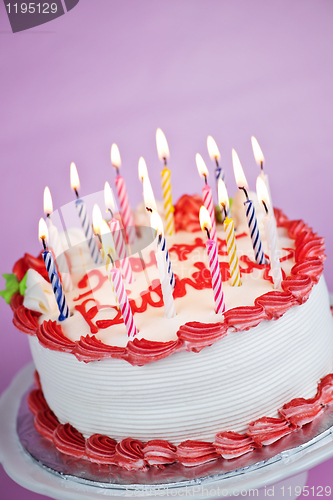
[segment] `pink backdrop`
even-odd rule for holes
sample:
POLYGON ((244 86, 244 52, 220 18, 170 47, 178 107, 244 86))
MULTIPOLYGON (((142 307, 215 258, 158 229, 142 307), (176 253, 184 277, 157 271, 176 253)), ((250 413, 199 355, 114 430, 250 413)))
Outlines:
MULTIPOLYGON (((328 259, 325 265, 325 274, 329 287, 333 291, 333 239, 331 223, 333 141, 331 124, 333 113, 332 26, 333 4, 326 0, 273 0, 228 0, 102 1, 82 0, 72 11, 50 23, 25 32, 12 34, 4 6, 0 2, 1 78, 0 82, 1 120, 0 142, 1 174, 0 210, 2 237, 0 272, 11 272, 13 263, 25 252, 37 254, 40 250, 37 234, 38 219, 43 215, 42 196, 45 185, 50 186, 55 209, 74 199, 69 184, 69 164, 74 160, 79 170, 83 195, 102 190, 105 180, 112 181, 114 177, 109 158, 111 142, 119 144, 123 165, 123 172, 133 207, 141 200, 141 188, 137 174, 138 156, 145 156, 155 192, 160 194, 160 168, 155 145, 155 129, 163 128, 169 143, 174 199, 185 193, 200 192, 202 184, 195 167, 194 157, 197 152, 203 154, 213 178, 213 166, 206 151, 206 138, 209 133, 217 140, 231 195, 235 189, 231 161, 231 147, 237 150, 252 189, 258 172, 252 153, 250 137, 256 135, 264 153, 274 202, 292 218, 305 218, 326 241, 328 259)), ((31 359, 26 338, 12 326, 12 313, 1 299, 0 304, 2 323, 0 393, 5 389, 16 372, 31 359)), ((0 494, 2 500, 42 498, 33 493, 24 492, 1 471, 0 494)), ((325 469, 319 467, 309 477, 321 484, 325 469)), ((0 289, 5 285, 1 277, 0 289)))

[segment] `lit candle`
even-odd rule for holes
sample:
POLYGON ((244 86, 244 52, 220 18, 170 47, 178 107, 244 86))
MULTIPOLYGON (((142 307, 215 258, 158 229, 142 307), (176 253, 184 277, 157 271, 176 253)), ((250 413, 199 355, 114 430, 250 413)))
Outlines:
POLYGON ((257 191, 258 199, 262 202, 266 215, 264 219, 264 223, 265 231, 270 259, 271 268, 271 272, 275 289, 281 287, 282 275, 281 266, 279 256, 277 241, 277 233, 276 224, 274 216, 270 211, 270 203, 268 191, 265 183, 263 179, 259 176, 257 179, 257 191))
POLYGON ((203 203, 207 210, 210 216, 211 222, 211 229, 210 231, 211 239, 217 242, 216 230, 215 213, 213 199, 212 195, 212 191, 210 187, 207 183, 208 171, 203 159, 200 154, 196 154, 196 160, 197 168, 199 173, 205 180, 205 185, 202 191, 203 199, 203 203))
MULTIPOLYGON (((170 278, 170 283, 173 289, 175 285, 175 279, 171 264, 171 262, 163 231, 160 231, 160 247, 165 257, 166 263, 166 268, 170 278)), ((144 188, 144 198, 146 210, 151 213, 154 211, 154 213, 158 213, 157 212, 156 204, 153 192, 150 188, 150 184, 146 183, 144 179, 143 190, 144 188)), ((162 226, 163 229, 163 223, 162 226)))
POLYGON ((233 167, 236 181, 238 188, 244 191, 246 197, 246 201, 244 203, 248 225, 250 233, 253 248, 255 256, 256 263, 260 265, 266 264, 266 260, 263 252, 255 211, 253 202, 249 199, 247 189, 248 191, 248 186, 246 178, 236 151, 232 148, 232 155, 233 167))
POLYGON ((219 179, 218 187, 218 191, 219 203, 224 211, 225 217, 224 222, 224 226, 226 234, 226 239, 229 262, 230 272, 230 282, 231 286, 240 286, 241 284, 240 274, 238 261, 237 252, 236 242, 234 228, 234 222, 232 218, 228 217, 227 213, 229 205, 229 200, 227 190, 225 184, 222 179, 219 179))
POLYGON ((143 194, 145 206, 147 206, 146 200, 149 200, 149 205, 152 209, 157 211, 157 208, 155 198, 150 181, 149 177, 146 163, 143 157, 139 157, 138 168, 138 172, 139 178, 142 182, 143 188, 143 194))
POLYGON ((56 261, 61 278, 62 283, 65 291, 68 292, 73 289, 73 285, 71 275, 68 268, 68 264, 61 241, 59 235, 58 230, 52 222, 51 215, 53 212, 53 206, 51 194, 49 188, 45 186, 43 200, 44 210, 49 222, 49 226, 48 230, 49 236, 49 246, 52 250, 56 261))
POLYGON ((137 332, 131 308, 120 272, 114 265, 113 259, 110 251, 112 244, 112 236, 109 227, 103 219, 100 227, 102 242, 102 247, 108 262, 107 267, 107 271, 109 275, 109 280, 113 283, 117 299, 126 328, 128 337, 132 339, 136 336, 137 332))
POLYGON ((167 267, 167 262, 165 252, 162 247, 163 227, 162 221, 158 213, 152 210, 151 215, 151 227, 156 230, 157 234, 157 247, 155 255, 159 272, 161 286, 162 292, 165 311, 164 316, 167 318, 173 318, 176 314, 174 305, 174 301, 172 293, 173 290, 170 281, 170 279, 167 267))
POLYGON ((257 140, 253 135, 251 139, 252 146, 255 159, 258 166, 260 166, 261 170, 260 174, 259 175, 265 183, 269 196, 270 206, 269 210, 273 213, 273 207, 270 189, 269 184, 268 176, 264 171, 264 162, 265 160, 261 149, 257 140))
POLYGON ((121 166, 121 160, 119 150, 117 144, 112 144, 111 151, 111 164, 115 167, 117 174, 115 179, 115 183, 120 204, 121 207, 122 217, 128 240, 129 244, 132 245, 136 240, 136 236, 135 227, 131 211, 126 188, 125 182, 123 177, 119 175, 119 169, 121 166))
POLYGON ((109 211, 111 215, 111 219, 109 223, 109 227, 113 237, 123 275, 127 283, 132 283, 134 280, 132 269, 128 256, 126 246, 122 235, 122 231, 119 222, 113 215, 115 207, 112 192, 110 186, 106 181, 104 189, 104 196, 105 204, 107 211, 109 211))
POLYGON ((171 172, 167 165, 167 161, 169 157, 169 150, 167 142, 164 133, 159 127, 156 132, 156 140, 158 155, 160 160, 164 162, 164 168, 161 173, 162 183, 162 190, 164 205, 164 211, 165 217, 166 227, 165 231, 167 235, 172 235, 174 232, 174 216, 173 218, 174 208, 172 203, 171 182, 171 172))
MULTIPOLYGON (((100 255, 101 253, 102 260, 105 266, 107 272, 110 261, 109 255, 115 255, 115 251, 114 242, 111 233, 105 229, 104 224, 107 224, 103 219, 101 211, 98 205, 96 203, 93 208, 93 227, 95 233, 99 239, 101 246, 100 255), (103 234, 101 233, 103 229, 103 234), (101 239, 104 238, 104 240, 101 239)), ((114 285, 111 278, 111 275, 108 273, 109 280, 111 284, 114 295, 117 308, 119 309, 118 299, 116 294, 114 285)))
POLYGON ((57 272, 55 262, 52 255, 52 252, 48 250, 47 246, 48 232, 47 225, 42 217, 39 222, 39 237, 42 241, 44 249, 42 255, 45 265, 47 271, 49 276, 55 298, 57 302, 60 314, 58 320, 62 321, 69 317, 69 310, 62 287, 61 283, 60 278, 57 272))
POLYGON ((206 243, 206 247, 208 255, 210 269, 211 275, 213 292, 214 296, 216 311, 217 314, 223 314, 225 310, 224 296, 222 286, 221 272, 220 269, 218 259, 217 245, 215 241, 211 239, 210 231, 211 227, 211 220, 208 211, 203 205, 200 209, 199 216, 201 229, 206 231, 208 239, 206 243))
POLYGON ((78 191, 80 187, 80 184, 77 170, 76 165, 72 162, 70 166, 70 176, 71 186, 75 193, 77 198, 75 204, 81 223, 88 245, 92 259, 95 264, 101 263, 100 257, 97 245, 94 237, 92 228, 87 212, 86 206, 83 200, 79 196, 78 191))

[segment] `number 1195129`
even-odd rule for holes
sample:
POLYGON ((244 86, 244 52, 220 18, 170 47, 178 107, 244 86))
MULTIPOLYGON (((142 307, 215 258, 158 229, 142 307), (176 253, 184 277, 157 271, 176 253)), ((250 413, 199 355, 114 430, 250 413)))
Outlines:
POLYGON ((32 14, 37 13, 47 14, 51 13, 53 14, 57 12, 57 3, 24 3, 20 4, 16 3, 14 4, 8 3, 6 5, 8 14, 12 14, 23 13, 21 14, 30 13, 32 14))

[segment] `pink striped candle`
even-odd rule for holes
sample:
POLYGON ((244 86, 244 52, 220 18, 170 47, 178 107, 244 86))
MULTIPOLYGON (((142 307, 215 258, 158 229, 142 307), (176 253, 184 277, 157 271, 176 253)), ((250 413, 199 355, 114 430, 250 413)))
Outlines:
POLYGON ((136 234, 134 222, 131 211, 126 188, 125 182, 123 177, 119 175, 119 169, 121 165, 121 161, 120 157, 119 150, 116 144, 112 144, 111 151, 111 161, 112 165, 116 168, 117 174, 115 180, 115 184, 120 204, 123 222, 126 232, 129 244, 134 244, 136 240, 136 234))
POLYGON ((112 234, 119 260, 123 275, 127 283, 134 283, 134 278, 131 265, 129 260, 125 243, 123 239, 122 234, 121 228, 118 220, 113 217, 109 223, 110 230, 112 234))
POLYGON ((203 159, 200 154, 196 154, 196 161, 197 167, 199 174, 205 178, 205 185, 202 191, 203 198, 203 202, 209 214, 211 222, 210 236, 213 241, 217 242, 216 230, 215 213, 214 205, 213 200, 212 191, 210 187, 207 183, 208 171, 203 159))
POLYGON ((117 268, 113 266, 112 261, 109 266, 108 272, 110 273, 112 281, 114 285, 116 293, 127 332, 129 338, 132 339, 136 336, 137 332, 133 316, 124 285, 120 272, 117 268))
POLYGON ((225 310, 224 294, 223 294, 221 273, 219 265, 218 256, 217 246, 216 242, 211 239, 209 231, 210 227, 210 219, 209 214, 206 208, 203 205, 200 210, 200 223, 202 230, 206 230, 208 238, 206 245, 209 261, 212 283, 214 297, 216 309, 216 314, 223 314, 225 310))

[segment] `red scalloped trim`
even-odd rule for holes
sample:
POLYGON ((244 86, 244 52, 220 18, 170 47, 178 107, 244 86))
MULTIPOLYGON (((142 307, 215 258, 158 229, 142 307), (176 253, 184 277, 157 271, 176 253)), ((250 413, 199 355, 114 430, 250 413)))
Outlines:
MULTIPOLYGON (((333 374, 327 374, 318 384, 317 392, 314 398, 307 399, 297 398, 284 405, 279 411, 281 418, 263 417, 249 423, 247 433, 241 434, 230 431, 217 432, 213 443, 194 440, 187 440, 176 446, 162 439, 151 440, 146 443, 129 437, 118 442, 107 436, 95 433, 86 440, 70 423, 60 424, 51 410, 47 407, 35 413, 33 408, 35 427, 44 436, 52 440, 58 450, 66 454, 78 457, 84 457, 101 464, 113 464, 129 470, 146 470, 148 466, 161 466, 176 462, 188 467, 204 464, 219 458, 230 459, 236 458, 252 451, 259 447, 269 445, 308 423, 314 420, 316 416, 322 413, 327 406, 333 402, 333 374)), ((35 401, 36 390, 32 390, 28 398, 35 401)), ((37 399, 45 401, 42 392, 37 389, 40 393, 37 399)))
MULTIPOLYGON (((323 270, 324 252, 324 239, 319 237, 301 220, 290 221, 281 210, 274 209, 277 225, 287 229, 289 237, 295 240, 295 264, 291 270, 291 275, 284 278, 281 284, 283 291, 271 291, 257 298, 254 306, 239 307, 226 311, 223 323, 207 324, 195 322, 189 322, 181 326, 177 334, 179 340, 168 342, 155 342, 143 339, 129 342, 126 348, 109 346, 88 335, 75 342, 71 341, 63 335, 61 326, 48 320, 38 327, 38 314, 26 309, 17 295, 13 296, 11 305, 14 312, 14 323, 20 330, 30 334, 36 334, 42 345, 53 350, 72 353, 81 361, 87 362, 110 358, 121 358, 134 365, 141 365, 158 360, 182 350, 197 352, 227 335, 227 329, 231 328, 235 331, 243 331, 258 325, 261 321, 279 318, 293 306, 307 301, 314 284, 318 282, 323 270)), ((198 261, 195 266, 198 270, 190 277, 179 280, 177 276, 174 297, 183 297, 186 293, 186 284, 198 289, 211 288, 211 279, 204 264, 198 261)), ((145 311, 148 305, 160 308, 163 304, 160 284, 153 283, 149 290, 157 294, 158 300, 152 298, 151 293, 143 293, 141 304, 136 304, 135 300, 129 299, 133 313, 145 311)), ((84 304, 75 307, 91 322, 92 333, 96 333, 97 328, 91 320, 97 312, 97 306, 87 311, 84 304)), ((175 245, 169 250, 176 252, 180 260, 185 260, 192 246, 175 245)), ((244 274, 250 272, 256 267, 263 268, 244 256, 239 259, 247 265, 241 269, 244 274)), ((123 322, 117 315, 113 320, 101 320, 97 327, 102 328, 110 326, 110 322, 123 322)), ((221 272, 226 280, 229 270, 221 265, 221 272)), ((268 267, 266 265, 264 278, 271 280, 268 267)), ((201 246, 202 240, 198 237, 195 244, 201 246)), ((85 286, 86 282, 82 282, 80 286, 85 286)))

